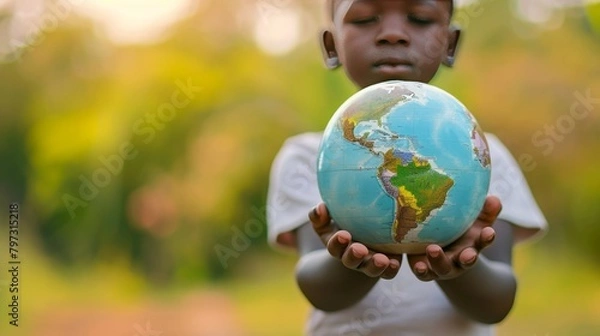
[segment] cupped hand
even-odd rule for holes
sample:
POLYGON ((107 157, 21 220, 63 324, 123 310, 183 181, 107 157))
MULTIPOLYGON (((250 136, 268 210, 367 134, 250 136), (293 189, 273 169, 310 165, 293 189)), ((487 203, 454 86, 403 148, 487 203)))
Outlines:
POLYGON ((488 196, 478 217, 473 224, 464 234, 451 244, 442 249, 439 245, 431 244, 426 249, 425 254, 415 255, 409 255, 407 258, 414 274, 422 281, 443 280, 453 279, 463 274, 476 264, 478 258, 481 251, 493 243, 495 236, 495 232, 492 226, 501 210, 502 206, 500 200, 494 196, 488 196))
POLYGON ((313 228, 327 248, 328 252, 334 257, 340 260, 345 267, 361 272, 370 277, 380 277, 386 279, 390 279, 396 276, 400 268, 402 255, 388 255, 370 250, 364 244, 352 241, 352 236, 349 231, 339 229, 332 220, 325 205, 321 203, 312 210, 309 215, 313 228))

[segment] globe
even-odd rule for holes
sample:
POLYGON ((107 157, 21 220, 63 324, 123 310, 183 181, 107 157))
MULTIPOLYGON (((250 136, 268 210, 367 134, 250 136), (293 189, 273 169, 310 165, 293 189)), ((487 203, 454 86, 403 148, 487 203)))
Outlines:
POLYGON ((481 210, 488 191, 491 171, 490 152, 483 132, 473 116, 462 103, 446 91, 428 84, 403 81, 387 81, 360 90, 344 102, 333 115, 324 131, 317 158, 317 177, 319 192, 332 218, 339 227, 349 231, 355 240, 376 251, 392 254, 421 254, 429 244, 437 244, 443 247, 453 242, 468 230, 481 210))

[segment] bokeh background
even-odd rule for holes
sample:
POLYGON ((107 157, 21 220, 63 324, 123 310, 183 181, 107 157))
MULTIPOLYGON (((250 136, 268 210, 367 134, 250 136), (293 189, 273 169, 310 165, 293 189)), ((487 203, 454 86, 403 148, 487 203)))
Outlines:
MULTIPOLYGON (((321 0, 122 0, 0 0, 0 204, 5 212, 0 228, 0 335, 184 335, 300 335, 309 309, 293 281, 295 254, 270 250, 265 241, 265 202, 271 162, 285 138, 299 132, 322 130, 333 112, 355 90, 340 71, 331 73, 323 68, 316 36, 324 21, 321 0), (19 261, 19 328, 10 325, 9 206, 12 202, 20 204, 19 261)), ((600 5, 597 1, 535 0, 463 0, 454 20, 465 29, 455 69, 441 71, 433 83, 451 92, 469 107, 485 130, 498 134, 519 162, 552 228, 543 239, 517 247, 514 260, 521 286, 514 311, 500 326, 499 335, 600 335, 600 165, 600 5)))

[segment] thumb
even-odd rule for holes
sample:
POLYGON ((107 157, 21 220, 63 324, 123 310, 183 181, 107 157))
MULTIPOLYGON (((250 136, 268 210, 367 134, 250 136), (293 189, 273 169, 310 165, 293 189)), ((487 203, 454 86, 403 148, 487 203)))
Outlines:
POLYGON ((495 196, 487 196, 483 207, 478 217, 479 220, 490 223, 494 222, 501 211, 502 210, 502 206, 501 202, 499 198, 495 196))
POLYGON ((312 224, 314 231, 320 236, 323 241, 328 241, 331 236, 338 230, 332 222, 330 216, 326 207, 324 203, 319 203, 309 214, 309 218, 312 224))

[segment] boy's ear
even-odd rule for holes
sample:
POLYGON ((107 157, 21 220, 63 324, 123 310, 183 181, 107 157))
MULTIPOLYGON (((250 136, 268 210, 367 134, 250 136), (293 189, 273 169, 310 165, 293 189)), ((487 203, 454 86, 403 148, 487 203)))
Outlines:
POLYGON ((449 29, 449 40, 446 58, 441 63, 449 67, 453 67, 455 60, 458 46, 461 34, 461 30, 457 25, 452 25, 449 29))
POLYGON ((324 62, 326 67, 331 70, 338 68, 341 65, 338 57, 335 45, 333 34, 328 30, 323 30, 321 33, 320 40, 321 48, 324 62))

